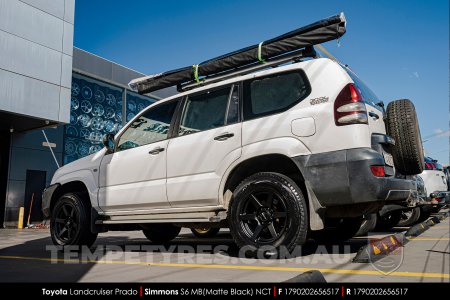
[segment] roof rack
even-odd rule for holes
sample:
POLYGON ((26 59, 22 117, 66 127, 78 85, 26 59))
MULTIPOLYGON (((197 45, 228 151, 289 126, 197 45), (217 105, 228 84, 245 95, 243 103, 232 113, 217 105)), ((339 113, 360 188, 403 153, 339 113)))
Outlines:
POLYGON ((277 37, 243 49, 217 57, 199 64, 158 74, 136 79, 129 83, 130 88, 142 94, 173 86, 177 86, 183 90, 193 88, 196 86, 202 86, 228 78, 241 75, 284 63, 290 61, 313 55, 314 50, 312 46, 336 39, 342 36, 346 31, 346 20, 344 14, 341 14, 322 20, 300 28, 277 37))
POLYGON ((252 73, 266 69, 270 68, 274 68, 286 63, 293 62, 298 62, 305 58, 317 58, 317 53, 313 47, 309 46, 302 49, 266 60, 263 64, 259 63, 254 63, 243 67, 239 67, 228 71, 209 76, 204 77, 200 82, 193 81, 182 83, 177 85, 177 91, 182 92, 186 91, 203 86, 219 82, 227 79, 252 73))

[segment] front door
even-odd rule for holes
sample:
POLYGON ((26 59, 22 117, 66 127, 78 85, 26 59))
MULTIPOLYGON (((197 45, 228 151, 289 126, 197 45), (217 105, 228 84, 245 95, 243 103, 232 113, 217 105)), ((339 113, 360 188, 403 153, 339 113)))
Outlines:
POLYGON ((239 86, 235 85, 198 93, 188 97, 185 102, 177 131, 178 136, 169 141, 167 157, 167 189, 168 199, 172 207, 218 206, 219 187, 224 173, 231 164, 241 156, 241 124, 239 120, 239 86))
POLYGON ((116 148, 114 153, 105 156, 102 161, 100 169, 100 178, 99 205, 105 212, 123 212, 140 210, 144 211, 159 208, 166 208, 170 206, 167 200, 166 189, 166 164, 168 139, 174 113, 178 104, 178 100, 160 103, 148 109, 134 119, 116 140, 116 148))

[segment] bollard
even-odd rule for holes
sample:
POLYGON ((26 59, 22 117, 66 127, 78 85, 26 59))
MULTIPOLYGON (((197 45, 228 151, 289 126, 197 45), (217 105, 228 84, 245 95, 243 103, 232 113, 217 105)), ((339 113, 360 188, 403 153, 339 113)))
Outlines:
POLYGON ((20 207, 19 212, 18 227, 18 229, 23 229, 23 223, 24 211, 24 207, 20 207))

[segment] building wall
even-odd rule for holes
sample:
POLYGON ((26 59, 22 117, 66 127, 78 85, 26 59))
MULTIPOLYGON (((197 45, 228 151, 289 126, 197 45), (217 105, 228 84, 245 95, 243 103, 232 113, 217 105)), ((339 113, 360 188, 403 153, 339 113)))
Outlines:
MULTIPOLYGON (((54 173, 58 169, 53 157, 47 146, 44 146, 45 139, 41 130, 36 130, 23 133, 12 133, 10 153, 10 165, 7 183, 7 191, 5 207, 4 224, 5 227, 16 227, 19 214, 19 208, 23 206, 25 202, 26 176, 27 170, 46 171, 46 185, 49 184, 54 173)), ((50 142, 56 145, 53 150, 60 166, 62 165, 63 145, 63 138, 64 126, 56 128, 46 128, 44 130, 50 142)))
POLYGON ((72 73, 74 14, 75 0, 0 0, 0 111, 5 111, 9 113, 28 116, 39 119, 48 120, 54 123, 69 123, 71 77, 72 73))
MULTIPOLYGON (((154 94, 143 96, 137 94, 129 90, 127 85, 130 80, 144 75, 80 49, 74 48, 74 58, 71 88, 71 97, 65 101, 69 106, 69 124, 57 127, 44 129, 50 143, 55 144, 53 150, 59 165, 63 165, 95 152, 102 148, 101 140, 105 133, 115 133, 137 113, 156 100, 176 93, 175 87, 159 91, 154 94)), ((4 220, 4 227, 16 227, 20 208, 25 203, 26 177, 27 170, 46 171, 46 185, 50 184, 51 179, 57 167, 53 157, 48 147, 44 145, 45 139, 41 129, 20 133, 14 132, 11 139, 10 158, 4 220)))

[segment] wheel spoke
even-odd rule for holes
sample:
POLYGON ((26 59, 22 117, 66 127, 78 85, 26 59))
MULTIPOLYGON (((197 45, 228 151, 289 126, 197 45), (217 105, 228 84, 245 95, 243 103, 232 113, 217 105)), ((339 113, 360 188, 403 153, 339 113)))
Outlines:
POLYGON ((58 234, 58 238, 61 238, 63 235, 67 230, 67 228, 66 227, 62 228, 62 229, 58 234))
POLYGON ((67 235, 68 239, 72 239, 71 238, 72 227, 69 227, 67 231, 67 235))
POLYGON ((256 220, 256 215, 254 214, 241 214, 240 217, 241 220, 244 221, 249 221, 256 220))
POLYGON ((67 208, 64 204, 64 206, 62 206, 62 209, 65 216, 69 216, 69 214, 67 210, 67 208))
POLYGON ((264 227, 263 225, 258 225, 255 230, 252 236, 252 240, 256 241, 258 238, 261 232, 264 227))
POLYGON ((55 224, 56 223, 64 224, 65 223, 65 219, 60 218, 56 218, 55 220, 55 224))
POLYGON ((72 217, 74 217, 75 209, 74 207, 71 207, 70 217, 74 218, 72 217))
POLYGON ((287 215, 287 213, 285 212, 275 212, 274 215, 275 218, 285 218, 287 215))
POLYGON ((274 226, 273 223, 271 223, 268 225, 268 229, 273 238, 276 238, 278 235, 274 226))
POLYGON ((250 196, 251 201, 256 208, 258 208, 262 207, 262 205, 258 199, 252 194, 250 196))
POLYGON ((274 195, 274 193, 272 192, 270 193, 268 193, 267 198, 265 204, 265 206, 271 208, 272 206, 274 195))

